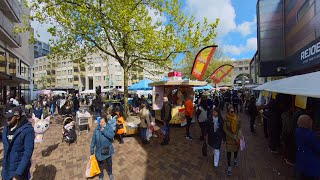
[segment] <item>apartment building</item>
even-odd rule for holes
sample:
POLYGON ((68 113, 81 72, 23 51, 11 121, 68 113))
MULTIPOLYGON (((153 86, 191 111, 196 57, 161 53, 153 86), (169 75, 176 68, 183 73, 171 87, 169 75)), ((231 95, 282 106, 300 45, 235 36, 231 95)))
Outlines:
POLYGON ((133 84, 143 79, 149 79, 153 81, 159 81, 165 77, 167 76, 167 74, 170 70, 163 67, 161 67, 154 63, 150 62, 145 62, 143 65, 144 69, 139 68, 135 67, 132 68, 130 74, 130 79, 129 84, 133 84))
POLYGON ((28 15, 29 11, 24 5, 22 1, 16 0, 0 0, 0 104, 6 104, 10 98, 18 96, 19 97, 23 96, 26 101, 30 100, 31 96, 31 92, 33 88, 32 85, 31 69, 33 62, 33 52, 34 46, 29 44, 30 33, 26 32, 17 34, 14 31, 15 26, 23 26, 23 22, 22 15, 28 15))
POLYGON ((75 63, 69 59, 60 58, 53 60, 48 59, 47 56, 42 57, 34 59, 34 81, 38 89, 49 89, 64 90, 68 91, 77 90, 81 91, 86 90, 91 90, 96 88, 100 85, 103 89, 114 88, 123 89, 124 84, 123 77, 123 69, 120 65, 118 61, 113 58, 109 58, 106 62, 99 54, 92 54, 85 57, 85 64, 81 64, 75 63))
POLYGON ((49 54, 50 52, 50 48, 49 44, 42 42, 38 40, 37 40, 34 45, 34 58, 37 58, 45 56, 49 54))

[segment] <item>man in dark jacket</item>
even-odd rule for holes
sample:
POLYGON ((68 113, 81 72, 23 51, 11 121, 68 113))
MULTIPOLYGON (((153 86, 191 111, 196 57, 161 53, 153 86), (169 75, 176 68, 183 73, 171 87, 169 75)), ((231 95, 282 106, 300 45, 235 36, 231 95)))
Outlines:
POLYGON ((250 99, 250 101, 248 107, 248 112, 250 116, 250 129, 253 134, 255 132, 254 128, 254 124, 256 119, 256 117, 258 114, 258 113, 256 105, 256 101, 253 100, 255 99, 250 99))
POLYGON ((33 153, 34 147, 34 130, 31 124, 27 119, 25 115, 22 115, 22 109, 19 107, 14 107, 5 114, 7 121, 8 126, 5 126, 2 134, 2 138, 4 149, 4 156, 2 164, 3 167, 1 175, 3 180, 9 180, 30 179, 30 175, 29 171, 31 166, 31 158, 33 153))
POLYGON ((161 111, 161 118, 164 122, 164 125, 167 127, 168 131, 165 136, 164 141, 160 144, 163 145, 168 145, 170 140, 170 130, 169 123, 171 119, 171 112, 172 106, 170 102, 169 102, 167 97, 164 97, 163 99, 164 103, 162 108, 161 111))

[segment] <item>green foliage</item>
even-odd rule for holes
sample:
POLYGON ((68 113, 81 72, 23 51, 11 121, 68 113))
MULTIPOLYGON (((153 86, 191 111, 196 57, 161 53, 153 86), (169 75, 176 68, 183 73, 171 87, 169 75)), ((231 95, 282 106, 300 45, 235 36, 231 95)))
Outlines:
MULTIPOLYGON (((29 3, 25 0, 32 12, 30 19, 39 21, 41 23, 48 23, 53 26, 47 30, 56 38, 52 40, 52 56, 66 57, 71 59, 75 62, 82 63, 84 58, 88 53, 99 52, 104 59, 111 57, 115 58, 123 68, 125 73, 129 72, 130 68, 135 67, 144 68, 140 66, 145 62, 152 62, 160 66, 167 67, 179 52, 187 52, 193 49, 213 44, 216 35, 215 30, 218 24, 219 18, 214 23, 210 23, 205 19, 203 23, 196 22, 194 16, 187 16, 182 10, 180 0, 35 0, 29 3), (167 20, 163 21, 159 20, 155 21, 149 16, 159 16, 167 20)), ((126 97, 128 84, 126 75, 124 79, 125 98, 126 97)))

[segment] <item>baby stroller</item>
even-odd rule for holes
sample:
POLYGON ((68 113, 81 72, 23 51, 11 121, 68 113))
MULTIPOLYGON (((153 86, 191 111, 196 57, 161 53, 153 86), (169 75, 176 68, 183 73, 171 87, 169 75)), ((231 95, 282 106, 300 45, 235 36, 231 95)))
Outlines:
POLYGON ((75 121, 73 120, 72 116, 68 116, 64 119, 63 124, 63 135, 62 142, 64 141, 70 145, 70 144, 75 142, 77 141, 77 137, 75 125, 75 121))

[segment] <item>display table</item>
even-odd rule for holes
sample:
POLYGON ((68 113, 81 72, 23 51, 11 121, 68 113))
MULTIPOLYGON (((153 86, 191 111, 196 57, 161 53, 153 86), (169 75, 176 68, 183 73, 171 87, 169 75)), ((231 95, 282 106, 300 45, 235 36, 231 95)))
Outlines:
MULTIPOLYGON (((173 107, 171 111, 171 121, 168 123, 173 124, 180 124, 182 125, 186 123, 185 112, 185 108, 182 106, 175 106, 177 107, 173 107)), ((156 119, 160 121, 162 121, 161 116, 161 110, 156 110, 155 116, 155 120, 156 119)))

